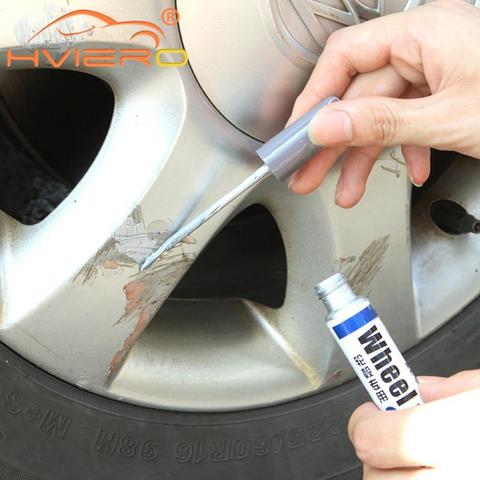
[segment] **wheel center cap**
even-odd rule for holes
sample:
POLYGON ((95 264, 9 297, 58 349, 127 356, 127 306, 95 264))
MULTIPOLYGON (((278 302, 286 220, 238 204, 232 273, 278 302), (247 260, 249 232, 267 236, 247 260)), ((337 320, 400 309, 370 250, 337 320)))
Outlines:
POLYGON ((277 31, 283 41, 296 50, 296 56, 300 52, 306 61, 315 62, 319 53, 323 48, 328 37, 333 31, 344 26, 349 26, 361 23, 362 21, 405 10, 423 4, 425 0, 279 0, 270 0, 271 8, 277 31))
POLYGON ((244 132, 264 142, 283 128, 290 114, 295 99, 304 87, 330 34, 340 28, 391 13, 399 12, 423 3, 425 0, 240 0, 225 2, 214 0, 191 1, 177 0, 177 6, 182 15, 180 26, 183 41, 190 58, 190 64, 203 90, 222 115, 244 132))

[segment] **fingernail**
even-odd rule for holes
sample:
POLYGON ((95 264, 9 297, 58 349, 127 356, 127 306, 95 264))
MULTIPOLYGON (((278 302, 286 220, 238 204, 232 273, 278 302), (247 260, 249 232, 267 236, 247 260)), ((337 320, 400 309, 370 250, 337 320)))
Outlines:
POLYGON ((300 175, 298 171, 295 171, 291 176, 289 180, 288 187, 289 189, 293 189, 292 188, 296 182, 297 182, 300 177, 300 175))
POLYGON ((412 173, 411 172, 409 167, 408 169, 408 175, 412 184, 416 187, 419 188, 423 186, 423 184, 417 183, 414 178, 412 173))
POLYGON ((414 186, 418 188, 423 187, 424 184, 418 183, 415 182, 411 176, 410 178, 411 182, 414 186))
POLYGON ((348 113, 341 111, 319 111, 310 123, 308 133, 311 142, 319 146, 349 143, 353 140, 353 127, 351 118, 348 113))
POLYGON ((335 198, 337 205, 342 195, 344 186, 344 180, 342 175, 341 174, 337 184, 335 198))
POLYGON ((447 379, 443 377, 429 376, 421 376, 417 377, 418 384, 430 384, 439 383, 446 380, 447 379))

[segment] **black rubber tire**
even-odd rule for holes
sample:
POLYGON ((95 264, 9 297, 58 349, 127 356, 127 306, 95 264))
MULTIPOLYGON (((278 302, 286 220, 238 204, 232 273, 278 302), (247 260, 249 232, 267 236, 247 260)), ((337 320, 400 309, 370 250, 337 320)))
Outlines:
MULTIPOLYGON (((110 480, 270 480, 284 480, 361 479, 361 471, 347 437, 347 422, 352 411, 366 399, 365 392, 356 381, 330 391, 274 407, 241 412, 210 414, 169 412, 138 407, 98 397, 66 384, 37 369, 4 346, 0 345, 0 480, 110 480)), ((460 370, 480 368, 480 300, 476 300, 455 319, 408 355, 411 364, 417 374, 448 375, 460 370)))

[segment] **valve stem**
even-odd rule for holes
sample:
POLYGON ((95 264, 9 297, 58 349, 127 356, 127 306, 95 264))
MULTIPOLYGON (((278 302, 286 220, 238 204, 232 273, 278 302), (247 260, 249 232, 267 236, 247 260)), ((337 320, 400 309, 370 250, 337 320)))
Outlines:
POLYGON ((433 221, 440 229, 447 233, 455 235, 472 233, 476 234, 480 234, 480 220, 472 215, 461 205, 453 201, 446 199, 441 199, 432 203, 430 207, 430 213, 433 221))

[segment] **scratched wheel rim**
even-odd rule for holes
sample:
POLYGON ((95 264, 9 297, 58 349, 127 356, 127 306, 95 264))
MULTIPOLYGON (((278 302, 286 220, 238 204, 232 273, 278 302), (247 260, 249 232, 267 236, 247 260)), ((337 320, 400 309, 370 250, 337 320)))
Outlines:
MULTIPOLYGON (((429 205, 442 197, 458 202, 478 217, 478 163, 467 158, 458 159, 411 205, 411 188, 399 149, 385 151, 374 168, 365 199, 351 212, 335 207, 333 199, 338 170, 333 171, 319 190, 305 199, 295 196, 271 178, 238 201, 155 264, 154 268, 140 275, 139 264, 170 233, 260 166, 254 153, 264 139, 280 128, 300 86, 304 83, 324 39, 319 38, 311 45, 294 24, 283 23, 286 5, 279 2, 241 2, 226 12, 224 2, 209 2, 207 10, 182 0, 176 5, 182 13, 180 28, 168 27, 162 46, 188 49, 192 63, 184 68, 145 69, 137 62, 118 69, 77 67, 67 60, 62 67, 97 76, 111 86, 116 102, 109 131, 91 168, 59 207, 39 224, 27 226, 0 212, 0 250, 1 340, 36 365, 66 381, 99 394, 141 405, 181 410, 222 411, 270 405, 338 386, 354 376, 323 324, 324 311, 313 293, 313 286, 337 270, 347 274, 358 294, 368 295, 402 350, 412 347, 440 327, 478 295, 479 244, 473 235, 451 236, 438 229, 429 216, 429 205), (274 308, 247 298, 199 298, 167 299, 207 244, 231 219, 251 205, 261 205, 272 214, 282 237, 288 267, 284 302, 274 308), (253 49, 262 61, 253 77, 241 76, 218 49, 223 22, 233 22, 227 30, 233 35, 232 58, 249 58, 253 49), (221 22, 211 21, 211 32, 200 32, 207 11, 221 22), (280 96, 272 81, 276 78, 293 87, 280 96), (272 37, 281 25, 294 39, 272 37), (233 94, 241 86, 244 94, 240 103, 233 94), (223 65, 212 64, 212 57, 223 58, 223 65), (249 25, 251 37, 239 35, 249 25), (266 98, 265 108, 258 108, 260 98, 266 98), (447 281, 450 295, 444 294, 447 281)), ((26 0, 6 8, 4 29, 0 33, 0 51, 31 52, 26 35, 65 11, 53 7, 46 17, 42 5, 26 0)), ((150 37, 103 30, 73 37, 74 47, 138 47, 153 50, 150 37)), ((108 15, 120 21, 132 18, 159 23, 156 2, 144 1, 141 6, 122 1, 109 8, 108 15)), ((357 2, 345 2, 351 19, 378 15, 361 9, 357 2)), ((324 27, 337 28, 326 15, 321 2, 313 2, 324 27)), ((48 37, 48 47, 58 54, 66 46, 55 37, 48 37)), ((402 10, 408 2, 390 2, 387 7, 402 10)))

